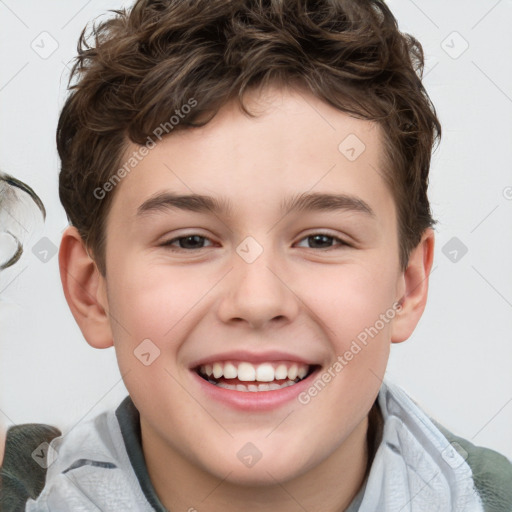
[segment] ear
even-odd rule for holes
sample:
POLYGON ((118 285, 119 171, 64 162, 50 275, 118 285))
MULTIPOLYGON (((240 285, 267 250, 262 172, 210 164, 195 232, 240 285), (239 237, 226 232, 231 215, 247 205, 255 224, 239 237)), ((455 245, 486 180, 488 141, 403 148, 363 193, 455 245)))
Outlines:
POLYGON ((401 309, 395 317, 393 324, 391 340, 394 343, 402 342, 408 339, 416 327, 424 311, 427 299, 429 278, 431 271, 433 261, 434 247, 434 233, 432 229, 428 228, 423 235, 420 242, 410 255, 407 267, 401 274, 398 288, 400 292, 398 297, 398 301, 401 305, 401 309))
POLYGON ((72 313, 85 338, 90 345, 96 348, 105 348, 113 346, 113 340, 108 313, 108 307, 105 278, 101 275, 94 261, 90 256, 77 229, 71 226, 64 231, 61 242, 59 253, 59 263, 61 280, 65 297, 72 313))

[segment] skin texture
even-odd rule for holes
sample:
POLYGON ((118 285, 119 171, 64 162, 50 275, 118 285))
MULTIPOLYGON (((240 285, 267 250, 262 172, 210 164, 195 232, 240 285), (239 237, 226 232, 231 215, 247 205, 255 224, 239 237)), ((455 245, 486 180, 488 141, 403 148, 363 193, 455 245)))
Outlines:
MULTIPOLYGON (((117 186, 106 228, 106 276, 101 276, 73 227, 64 232, 60 254, 61 276, 68 303, 88 343, 100 349, 115 345, 120 371, 141 417, 143 448, 150 476, 162 503, 171 510, 285 510, 344 510, 362 485, 367 459, 367 415, 377 395, 385 372, 391 343, 408 339, 425 307, 434 241, 430 228, 412 254, 406 271, 400 270, 396 210, 392 196, 382 177, 380 128, 372 122, 351 118, 304 91, 272 88, 251 92, 247 106, 259 116, 251 120, 234 103, 226 104, 212 121, 200 129, 178 132, 162 140, 117 186), (205 397, 190 366, 202 358, 241 348, 255 354, 276 349, 321 366, 325 372, 359 335, 400 301, 401 309, 307 405, 295 399, 269 411, 240 411, 205 397), (229 215, 164 209, 138 216, 136 211, 144 201, 163 191, 226 197, 233 203, 229 215), (356 211, 297 211, 284 215, 279 208, 281 200, 303 193, 339 193, 363 200, 374 214, 356 211), (133 354, 143 339, 149 339, 160 349, 160 356, 146 367, 133 354), (355 134, 366 146, 364 152, 352 162, 337 147, 350 134, 355 134), (249 264, 235 250, 247 236, 253 237, 264 251, 249 264), (263 456, 253 467, 246 467, 236 455, 250 441, 263 456), (162 243, 194 234, 207 237, 189 249, 162 243), (320 232, 332 236, 316 245, 309 237, 320 232)), ((131 145, 126 158, 138 147, 131 145)))

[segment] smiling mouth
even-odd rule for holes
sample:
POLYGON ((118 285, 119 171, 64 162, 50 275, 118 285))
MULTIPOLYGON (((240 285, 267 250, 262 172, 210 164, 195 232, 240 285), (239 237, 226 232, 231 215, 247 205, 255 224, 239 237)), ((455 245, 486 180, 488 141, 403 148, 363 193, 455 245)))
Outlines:
POLYGON ((199 376, 210 383, 218 387, 230 390, 244 392, 261 392, 279 390, 294 385, 310 376, 318 366, 291 362, 267 362, 255 365, 248 362, 230 362, 217 362, 200 366, 195 369, 199 376))

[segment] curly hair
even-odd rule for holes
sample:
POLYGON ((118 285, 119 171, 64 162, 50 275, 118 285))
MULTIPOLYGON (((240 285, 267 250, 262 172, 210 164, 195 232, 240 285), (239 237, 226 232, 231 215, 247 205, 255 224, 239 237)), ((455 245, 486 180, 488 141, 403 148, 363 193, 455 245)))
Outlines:
POLYGON ((70 222, 78 229, 86 245, 92 251, 100 272, 104 273, 105 223, 113 193, 99 199, 95 193, 117 170, 128 143, 145 144, 153 132, 193 98, 195 104, 172 131, 204 126, 228 101, 236 100, 247 115, 254 116, 244 105, 244 93, 256 86, 298 84, 328 104, 356 118, 374 121, 380 125, 385 156, 385 178, 396 202, 401 266, 405 268, 411 250, 418 244, 425 229, 434 224, 427 195, 431 152, 442 131, 434 107, 422 83, 424 60, 422 46, 413 36, 399 32, 397 21, 383 0, 138 0, 131 9, 111 11, 112 15, 82 32, 78 45, 78 53, 70 78, 70 92, 60 115, 57 131, 57 144, 61 162, 59 193, 70 222))
POLYGON ((10 224, 19 223, 12 214, 20 207, 22 195, 26 195, 38 209, 45 221, 46 215, 46 211, 43 203, 39 197, 30 186, 25 183, 0 170, 0 214, 6 212, 8 219, 2 219, 0 226, 0 233, 5 234, 12 240, 15 246, 13 251, 5 261, 0 261, 0 270, 3 270, 17 263, 23 254, 23 245, 21 239, 10 229, 10 224))

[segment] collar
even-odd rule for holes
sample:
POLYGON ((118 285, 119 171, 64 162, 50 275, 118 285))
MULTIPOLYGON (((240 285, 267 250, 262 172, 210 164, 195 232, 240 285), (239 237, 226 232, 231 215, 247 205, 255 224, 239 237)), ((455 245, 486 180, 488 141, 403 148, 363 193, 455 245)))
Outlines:
POLYGON ((382 439, 374 458, 364 494, 358 512, 372 512, 376 510, 410 512, 440 510, 449 510, 453 512, 483 512, 480 497, 475 490, 471 468, 424 412, 396 385, 386 382, 382 386, 378 396, 378 400, 384 423, 382 439))

